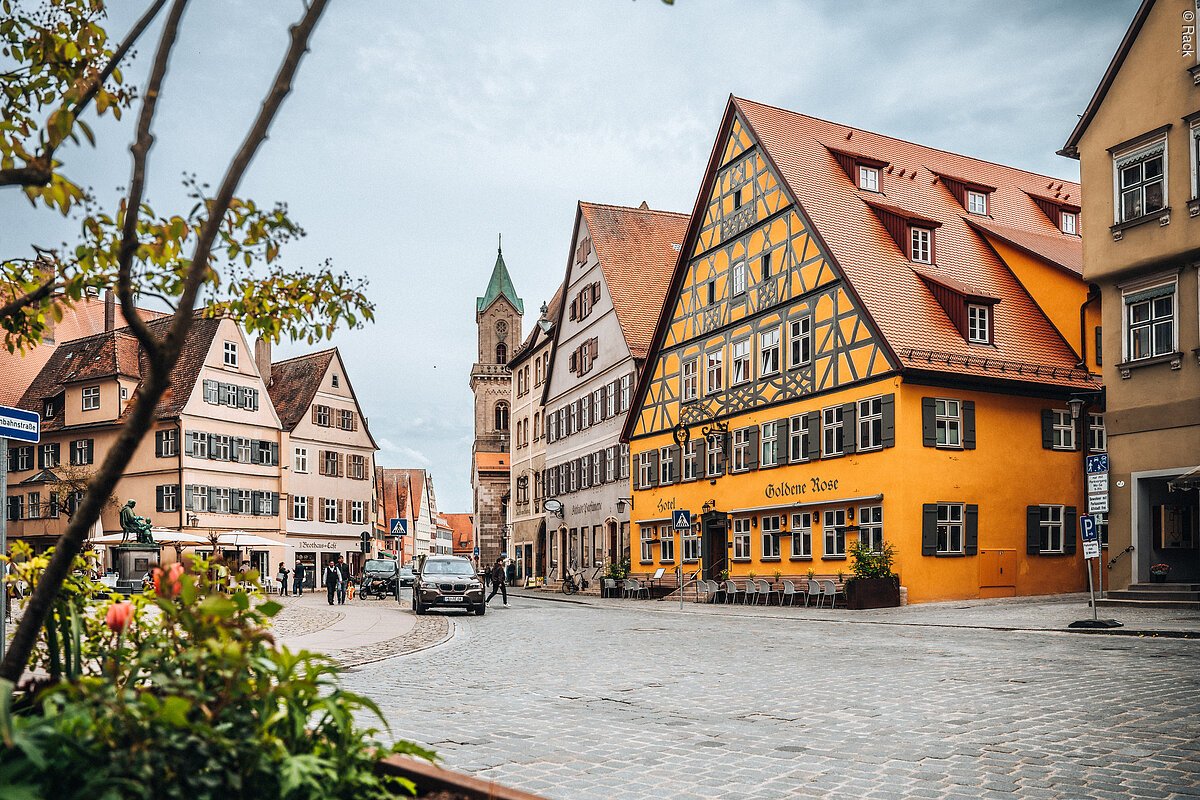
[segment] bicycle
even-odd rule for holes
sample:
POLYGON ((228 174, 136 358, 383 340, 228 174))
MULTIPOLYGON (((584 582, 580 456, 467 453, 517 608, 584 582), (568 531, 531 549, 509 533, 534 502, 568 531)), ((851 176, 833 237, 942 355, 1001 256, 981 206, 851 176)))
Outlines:
POLYGON ((568 569, 565 572, 561 588, 562 592, 568 595, 572 595, 581 590, 586 590, 589 586, 588 580, 577 573, 568 569))

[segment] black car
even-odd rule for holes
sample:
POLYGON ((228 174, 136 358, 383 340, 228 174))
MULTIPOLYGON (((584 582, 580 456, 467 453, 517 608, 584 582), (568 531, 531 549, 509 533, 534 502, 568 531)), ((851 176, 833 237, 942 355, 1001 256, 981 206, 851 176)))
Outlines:
POLYGON ((410 587, 413 585, 415 578, 415 573, 411 564, 400 565, 399 572, 399 585, 402 587, 410 587))
POLYGON ((374 596, 378 598, 391 597, 399 598, 400 574, 396 561, 389 559, 370 559, 365 562, 358 594, 362 597, 374 596))
POLYGON ((469 560, 456 556, 440 555, 420 557, 416 563, 412 599, 414 613, 420 615, 431 609, 445 609, 454 608, 473 611, 477 615, 484 615, 486 611, 483 583, 469 560))

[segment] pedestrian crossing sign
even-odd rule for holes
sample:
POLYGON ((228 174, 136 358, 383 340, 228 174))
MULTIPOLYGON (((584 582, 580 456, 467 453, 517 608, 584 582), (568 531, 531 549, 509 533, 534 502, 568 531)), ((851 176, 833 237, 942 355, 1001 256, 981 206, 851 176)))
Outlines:
POLYGON ((690 511, 683 509, 673 511, 672 517, 674 530, 686 531, 691 529, 691 518, 690 511))
POLYGON ((407 534, 407 520, 402 518, 389 518, 389 534, 403 536, 407 534))

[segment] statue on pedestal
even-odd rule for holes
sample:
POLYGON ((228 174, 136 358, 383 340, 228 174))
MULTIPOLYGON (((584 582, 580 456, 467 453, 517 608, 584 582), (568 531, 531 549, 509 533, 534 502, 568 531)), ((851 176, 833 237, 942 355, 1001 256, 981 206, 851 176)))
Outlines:
POLYGON ((136 543, 155 545, 151 532, 151 522, 149 518, 140 516, 134 513, 135 500, 129 499, 121 509, 119 517, 123 535, 122 542, 123 545, 130 534, 134 534, 136 543))

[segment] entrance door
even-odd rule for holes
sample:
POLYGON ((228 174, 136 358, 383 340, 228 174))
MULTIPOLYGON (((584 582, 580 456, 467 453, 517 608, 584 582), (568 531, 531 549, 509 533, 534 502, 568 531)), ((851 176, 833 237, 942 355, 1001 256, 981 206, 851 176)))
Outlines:
POLYGON ((614 521, 609 521, 606 525, 607 555, 608 563, 615 564, 619 563, 619 541, 617 533, 617 523, 614 521))
POLYGON ((547 574, 547 538, 545 521, 544 520, 539 523, 539 528, 536 540, 536 550, 535 571, 533 575, 544 578, 547 574))
POLYGON ((729 518, 727 514, 721 512, 713 511, 701 516, 701 525, 703 568, 703 574, 706 579, 713 580, 720 580, 720 573, 728 568, 728 534, 729 518))

